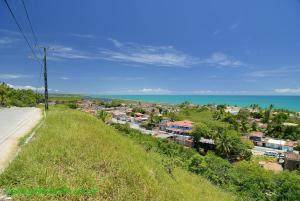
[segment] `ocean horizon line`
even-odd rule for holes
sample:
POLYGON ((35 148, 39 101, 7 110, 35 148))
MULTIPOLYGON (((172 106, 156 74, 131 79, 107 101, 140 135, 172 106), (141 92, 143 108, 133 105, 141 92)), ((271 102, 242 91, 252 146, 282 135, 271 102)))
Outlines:
POLYGON ((148 95, 102 95, 91 95, 91 94, 86 96, 101 99, 101 98, 112 99, 130 100, 135 101, 155 103, 168 104, 179 104, 187 101, 193 104, 203 105, 210 104, 217 104, 215 105, 222 104, 231 105, 243 107, 247 107, 251 105, 256 104, 263 108, 266 108, 272 104, 275 108, 280 109, 286 109, 295 112, 300 112, 300 96, 293 96, 287 95, 283 96, 273 95, 148 95))

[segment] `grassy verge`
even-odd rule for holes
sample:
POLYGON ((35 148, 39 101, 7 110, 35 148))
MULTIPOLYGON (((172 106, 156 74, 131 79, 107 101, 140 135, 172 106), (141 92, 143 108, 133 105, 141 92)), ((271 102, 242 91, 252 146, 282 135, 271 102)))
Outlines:
POLYGON ((51 195, 15 196, 13 200, 211 200, 233 200, 234 198, 211 184, 205 179, 190 173, 180 168, 175 168, 171 175, 162 162, 168 158, 156 153, 148 152, 131 140, 121 135, 115 130, 95 118, 91 116, 75 110, 67 109, 64 107, 53 107, 49 111, 43 127, 39 128, 33 141, 26 145, 19 155, 0 177, 0 188, 11 189, 69 189, 74 190, 78 189, 95 190, 96 194, 90 195, 51 195))
POLYGON ((65 94, 50 94, 49 97, 49 101, 64 101, 68 102, 73 101, 79 101, 84 99, 84 96, 79 95, 65 94))
POLYGON ((42 117, 36 125, 37 126, 33 126, 35 127, 33 128, 27 133, 18 140, 18 146, 20 147, 24 145, 26 141, 28 141, 29 138, 34 137, 34 136, 36 132, 42 125, 45 120, 44 112, 44 108, 42 107, 40 107, 42 113, 42 117))

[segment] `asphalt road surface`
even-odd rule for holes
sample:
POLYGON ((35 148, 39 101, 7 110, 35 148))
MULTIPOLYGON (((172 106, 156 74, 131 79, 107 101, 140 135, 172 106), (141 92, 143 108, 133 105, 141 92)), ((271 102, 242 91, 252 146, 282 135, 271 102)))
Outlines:
POLYGON ((38 123, 42 116, 40 109, 36 108, 20 108, 14 107, 12 108, 0 108, 0 171, 4 169, 4 168, 9 162, 13 157, 17 149, 18 139, 26 134, 38 123))

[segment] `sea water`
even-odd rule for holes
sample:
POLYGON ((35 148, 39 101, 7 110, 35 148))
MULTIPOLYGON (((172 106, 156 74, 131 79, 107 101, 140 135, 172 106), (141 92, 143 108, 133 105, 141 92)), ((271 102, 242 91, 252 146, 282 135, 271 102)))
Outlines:
POLYGON ((272 104, 275 108, 286 109, 296 112, 300 112, 300 96, 256 96, 252 95, 247 96, 243 95, 244 96, 232 95, 91 95, 91 97, 98 98, 118 99, 131 100, 143 102, 163 103, 172 104, 179 104, 185 101, 188 101, 194 104, 198 104, 202 105, 207 104, 225 104, 244 107, 248 106, 252 104, 257 104, 261 107, 265 108, 272 104))

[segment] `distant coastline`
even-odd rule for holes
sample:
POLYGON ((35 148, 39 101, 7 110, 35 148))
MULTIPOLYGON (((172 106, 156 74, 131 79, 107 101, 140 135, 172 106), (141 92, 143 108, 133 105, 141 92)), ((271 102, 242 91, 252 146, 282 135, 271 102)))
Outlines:
POLYGON ((183 102, 188 101, 194 104, 198 104, 202 105, 207 104, 223 104, 234 105, 242 107, 248 106, 252 104, 258 104, 260 107, 265 108, 272 104, 275 108, 282 109, 287 109, 294 112, 300 112, 300 96, 286 96, 270 95, 266 96, 256 95, 89 95, 89 97, 96 98, 118 99, 127 100, 139 101, 144 102, 149 102, 165 104, 178 104, 183 102))

